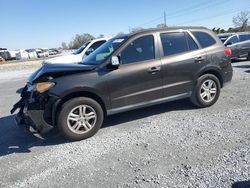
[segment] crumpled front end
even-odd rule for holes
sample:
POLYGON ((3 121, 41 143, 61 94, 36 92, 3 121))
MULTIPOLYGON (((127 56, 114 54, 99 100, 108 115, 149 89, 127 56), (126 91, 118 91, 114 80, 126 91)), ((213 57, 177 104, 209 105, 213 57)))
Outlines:
POLYGON ((18 108, 20 110, 19 111, 16 116, 16 121, 18 125, 24 125, 29 131, 31 127, 39 133, 45 133, 52 129, 55 125, 55 115, 56 107, 59 102, 59 101, 58 97, 51 95, 50 94, 46 92, 44 93, 40 93, 34 92, 33 88, 34 86, 28 83, 23 89, 21 95, 21 99, 14 105, 12 110, 11 111, 12 115, 18 108))

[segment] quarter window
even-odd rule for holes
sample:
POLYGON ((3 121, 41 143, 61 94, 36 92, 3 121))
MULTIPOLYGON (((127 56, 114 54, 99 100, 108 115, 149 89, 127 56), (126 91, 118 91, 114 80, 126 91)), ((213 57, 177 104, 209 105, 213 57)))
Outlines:
POLYGON ((217 42, 208 34, 204 32, 192 32, 192 33, 198 41, 200 44, 202 48, 208 47, 211 46, 217 42))
POLYGON ((122 51, 120 55, 120 59, 122 64, 127 64, 137 62, 145 61, 150 60, 155 58, 154 38, 152 35, 149 35, 141 37, 137 39, 136 39, 132 42, 122 51))

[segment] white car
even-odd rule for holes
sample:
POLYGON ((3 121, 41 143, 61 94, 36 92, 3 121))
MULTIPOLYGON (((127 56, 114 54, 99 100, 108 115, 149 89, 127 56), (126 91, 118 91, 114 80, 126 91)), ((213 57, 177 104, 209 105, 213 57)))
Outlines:
POLYGON ((73 53, 68 55, 61 56, 46 60, 46 63, 64 63, 62 64, 71 63, 77 63, 81 62, 84 57, 88 55, 94 51, 100 46, 110 39, 111 38, 99 38, 97 39, 96 39, 88 41, 85 43, 78 49, 73 53))
POLYGON ((25 60, 29 59, 29 54, 26 50, 22 49, 23 50, 19 50, 16 54, 16 60, 25 60))

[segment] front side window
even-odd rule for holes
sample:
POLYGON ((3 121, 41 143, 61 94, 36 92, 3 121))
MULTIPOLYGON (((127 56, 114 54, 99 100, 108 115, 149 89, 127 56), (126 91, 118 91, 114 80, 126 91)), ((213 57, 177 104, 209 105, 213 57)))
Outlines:
POLYGON ((163 48, 164 54, 164 56, 167 56, 182 53, 188 51, 189 49, 185 35, 185 33, 179 32, 181 33, 177 32, 179 33, 164 33, 160 34, 160 36, 163 48))
POLYGON ((192 32, 192 33, 198 41, 203 49, 204 48, 211 46, 217 42, 208 34, 204 32, 192 32))
POLYGON ((232 36, 226 43, 226 45, 231 45, 236 43, 239 42, 239 41, 237 37, 238 36, 232 36))
POLYGON ((150 60, 155 58, 154 38, 152 35, 151 35, 147 35, 134 40, 134 41, 129 44, 128 45, 120 54, 120 59, 122 64, 127 64, 137 62, 145 61, 150 60))
POLYGON ((243 34, 239 35, 239 38, 241 42, 248 40, 250 40, 250 35, 248 34, 243 34))
POLYGON ((95 50, 107 41, 103 40, 102 41, 98 41, 92 44, 90 47, 91 48, 94 50, 95 50))

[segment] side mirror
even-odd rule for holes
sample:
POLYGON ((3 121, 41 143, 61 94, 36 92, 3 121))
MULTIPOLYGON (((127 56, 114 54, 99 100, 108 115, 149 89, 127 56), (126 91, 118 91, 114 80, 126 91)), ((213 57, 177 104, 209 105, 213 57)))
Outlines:
POLYGON ((93 52, 94 52, 94 49, 93 48, 89 48, 85 53, 86 56, 87 54, 87 56, 93 52))
POLYGON ((112 56, 111 61, 111 65, 114 67, 118 68, 120 64, 119 57, 117 56, 112 56))

